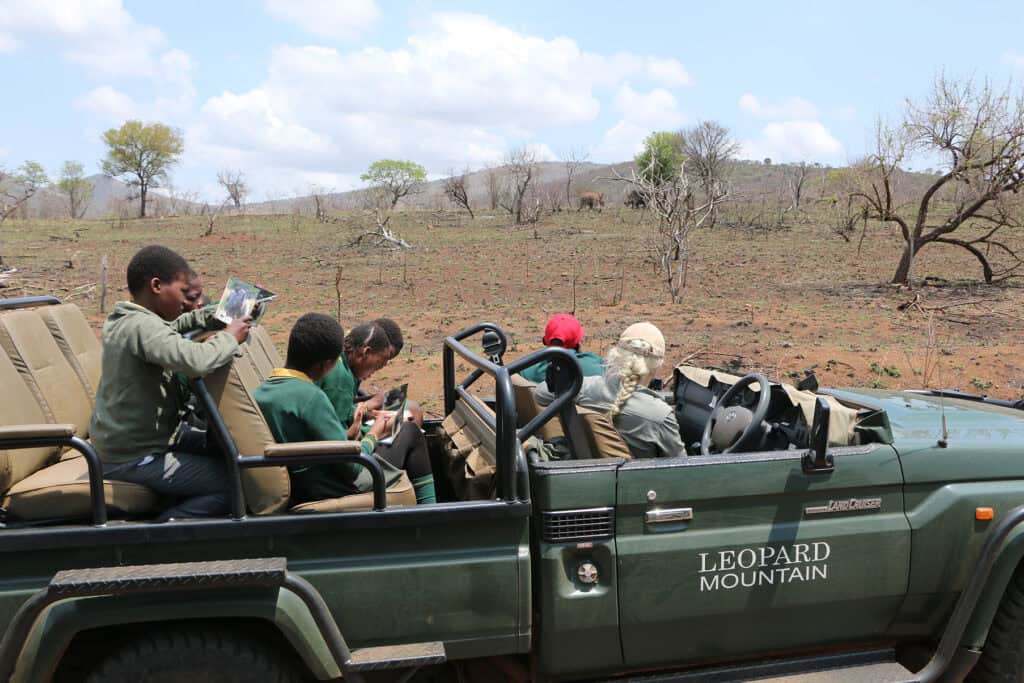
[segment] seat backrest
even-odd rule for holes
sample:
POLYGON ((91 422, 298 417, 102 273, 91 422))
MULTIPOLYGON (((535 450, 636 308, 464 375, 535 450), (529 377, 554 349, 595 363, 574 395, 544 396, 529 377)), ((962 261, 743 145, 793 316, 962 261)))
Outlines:
POLYGON ((628 446, 620 434, 615 428, 610 418, 604 413, 578 406, 577 413, 581 417, 585 433, 591 448, 591 453, 594 458, 603 458, 618 457, 630 460, 632 456, 628 446))
MULTIPOLYGON (((5 353, 0 356, 0 426, 8 426, 47 423, 47 417, 12 362, 5 353)), ((31 474, 47 465, 57 454, 59 449, 55 447, 40 447, 26 449, 6 450, 0 449, 0 493, 4 492, 31 474)))
POLYGON ((448 437, 447 448, 448 465, 446 474, 459 500, 487 499, 491 497, 496 469, 496 435, 494 430, 471 408, 460 398, 455 403, 453 411, 443 420, 442 427, 448 437))
MULTIPOLYGON (((536 401, 535 394, 536 384, 524 378, 518 374, 512 374, 511 379, 517 414, 517 427, 522 427, 541 412, 542 408, 536 401)), ((541 439, 549 441, 555 437, 563 436, 563 432, 557 419, 553 419, 542 425, 537 434, 541 439)))
POLYGON ((14 310, 0 314, 0 345, 15 367, 43 410, 48 422, 74 424, 77 436, 86 436, 92 409, 92 403, 81 381, 63 354, 40 316, 33 310, 14 310))
MULTIPOLYGON (((254 390, 263 382, 248 351, 247 345, 243 344, 233 361, 204 379, 219 412, 241 455, 255 456, 262 455, 266 446, 276 442, 254 397, 254 390)), ((269 466, 242 469, 242 479, 248 510, 254 514, 268 514, 283 511, 288 507, 290 495, 290 481, 286 467, 269 466)))
POLYGON ((68 303, 42 307, 34 310, 42 319, 68 362, 79 378, 86 390, 91 402, 94 402, 101 371, 102 345, 80 309, 74 304, 68 303))
POLYGON ((250 331, 249 339, 247 343, 249 354, 262 380, 266 379, 274 368, 284 367, 284 362, 273 343, 265 327, 261 326, 254 326, 250 331))

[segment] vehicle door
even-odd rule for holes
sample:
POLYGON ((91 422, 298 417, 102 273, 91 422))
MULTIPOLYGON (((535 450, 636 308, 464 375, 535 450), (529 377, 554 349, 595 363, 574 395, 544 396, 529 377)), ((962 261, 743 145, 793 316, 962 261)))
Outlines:
POLYGON ((636 666, 711 660, 818 647, 871 639, 883 633, 907 590, 911 535, 904 511, 901 468, 895 451, 887 444, 833 449, 835 469, 828 473, 805 473, 801 464, 802 450, 637 460, 620 467, 617 488, 616 527, 621 635, 625 664, 636 666))

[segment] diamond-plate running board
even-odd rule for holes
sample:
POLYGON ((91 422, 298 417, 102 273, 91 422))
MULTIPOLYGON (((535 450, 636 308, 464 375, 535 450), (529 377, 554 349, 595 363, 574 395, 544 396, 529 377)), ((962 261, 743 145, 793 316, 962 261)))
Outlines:
POLYGON ((252 559, 175 563, 66 570, 58 572, 49 583, 48 590, 53 597, 64 597, 84 595, 117 594, 166 590, 260 586, 280 586, 285 580, 287 565, 286 558, 260 558, 252 559))
POLYGON ((352 657, 346 667, 346 671, 365 671, 385 669, 408 668, 416 668, 429 665, 445 663, 446 659, 445 648, 443 642, 425 642, 402 645, 361 648, 352 652, 352 657))

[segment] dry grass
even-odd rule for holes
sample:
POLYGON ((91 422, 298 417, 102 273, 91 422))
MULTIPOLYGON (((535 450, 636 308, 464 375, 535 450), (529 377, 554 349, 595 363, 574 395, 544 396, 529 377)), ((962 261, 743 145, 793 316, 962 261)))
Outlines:
POLYGON ((228 275, 236 274, 280 293, 264 320, 282 351, 292 321, 305 311, 337 312, 337 287, 342 292, 342 323, 346 326, 384 314, 400 321, 408 339, 404 353, 372 380, 380 386, 405 380, 435 413, 440 407, 440 346, 444 335, 483 319, 499 323, 510 335, 513 356, 537 348, 548 315, 574 308, 587 329, 585 349, 600 353, 628 323, 645 318, 661 326, 669 342, 667 367, 680 360, 741 370, 758 369, 780 378, 813 369, 823 385, 915 387, 928 383, 1007 397, 1022 395, 1024 363, 1017 350, 1024 290, 1016 285, 983 286, 976 263, 964 252, 938 246, 922 253, 915 268, 916 277, 937 276, 913 293, 887 286, 901 247, 896 237, 872 226, 861 250, 835 237, 820 217, 808 219, 785 231, 752 231, 720 228, 696 234, 684 303, 672 305, 644 246, 647 227, 638 224, 639 212, 616 210, 555 214, 535 226, 512 227, 504 215, 484 213, 472 221, 450 212, 412 211, 398 213, 391 223, 416 248, 405 256, 356 251, 346 246, 368 219, 356 212, 342 214, 335 224, 322 224, 307 216, 222 216, 209 237, 202 217, 116 222, 8 222, 1 233, 4 262, 17 268, 2 296, 53 293, 79 303, 99 328, 98 287, 101 257, 110 256, 111 301, 125 297, 123 274, 128 258, 142 245, 158 241, 182 252, 204 276, 208 292, 216 298, 228 275), (919 295, 918 302, 902 311, 897 307, 919 295))

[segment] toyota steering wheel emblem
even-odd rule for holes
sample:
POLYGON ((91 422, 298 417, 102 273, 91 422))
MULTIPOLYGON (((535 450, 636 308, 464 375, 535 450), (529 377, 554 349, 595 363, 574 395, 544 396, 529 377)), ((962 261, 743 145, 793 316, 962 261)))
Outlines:
POLYGON ((724 417, 724 423, 728 423, 732 421, 736 418, 736 413, 729 412, 731 413, 727 413, 724 417))

